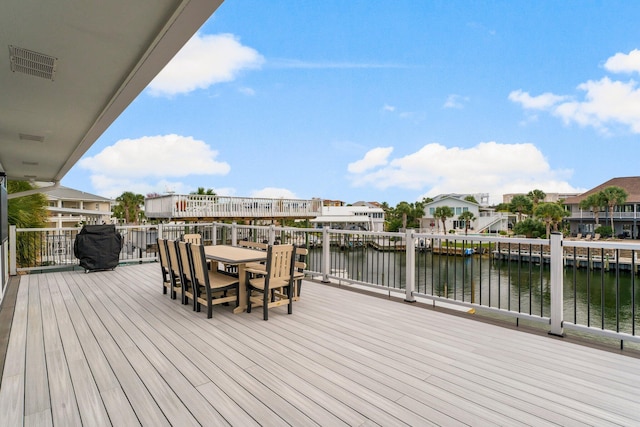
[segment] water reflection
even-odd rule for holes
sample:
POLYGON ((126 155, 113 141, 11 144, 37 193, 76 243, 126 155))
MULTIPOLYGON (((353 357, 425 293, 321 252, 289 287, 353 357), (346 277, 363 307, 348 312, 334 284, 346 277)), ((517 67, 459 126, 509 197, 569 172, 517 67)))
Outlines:
MULTIPOLYGON (((495 260, 490 255, 448 256, 416 251, 416 291, 422 293, 545 317, 550 316, 550 274, 548 265, 532 262, 495 260)), ((637 277, 627 271, 608 271, 593 269, 566 267, 564 271, 564 308, 565 320, 573 323, 634 334, 640 324, 640 287, 636 285, 637 277), (636 330, 632 325, 635 318, 636 330)), ((365 246, 344 250, 332 247, 330 253, 332 268, 346 278, 404 290, 406 280, 406 256, 404 251, 381 251, 365 246)), ((313 270, 314 259, 319 265, 321 258, 321 249, 314 249, 317 255, 310 255, 310 266, 313 270)))

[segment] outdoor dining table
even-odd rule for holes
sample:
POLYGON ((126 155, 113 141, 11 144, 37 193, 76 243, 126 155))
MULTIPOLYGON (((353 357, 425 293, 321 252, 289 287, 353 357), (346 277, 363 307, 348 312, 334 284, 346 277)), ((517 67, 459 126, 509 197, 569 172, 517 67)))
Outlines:
POLYGON ((239 305, 234 309, 233 313, 242 313, 246 308, 247 303, 246 292, 246 278, 245 268, 246 264, 252 262, 259 262, 266 261, 267 257, 267 252, 263 251, 227 245, 204 246, 205 255, 207 259, 229 265, 234 265, 238 267, 239 289, 239 305))

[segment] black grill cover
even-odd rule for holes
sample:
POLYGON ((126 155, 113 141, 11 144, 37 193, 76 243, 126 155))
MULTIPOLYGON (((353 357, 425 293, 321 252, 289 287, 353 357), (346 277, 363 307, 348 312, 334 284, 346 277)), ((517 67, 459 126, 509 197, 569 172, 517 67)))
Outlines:
POLYGON ((76 237, 74 245, 74 256, 80 260, 80 266, 84 268, 87 272, 90 271, 114 269, 118 265, 120 252, 122 247, 122 236, 116 232, 115 225, 85 225, 81 230, 76 237))

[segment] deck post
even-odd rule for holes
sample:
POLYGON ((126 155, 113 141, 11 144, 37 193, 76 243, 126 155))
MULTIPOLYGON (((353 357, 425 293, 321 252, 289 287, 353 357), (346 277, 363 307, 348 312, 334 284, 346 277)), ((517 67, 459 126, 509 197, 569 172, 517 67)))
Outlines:
POLYGON ((550 291, 551 303, 550 312, 551 326, 550 335, 560 336, 564 336, 563 327, 563 264, 562 233, 558 232, 552 232, 550 238, 550 275, 551 287, 550 291))
POLYGON ((233 246, 237 246, 237 232, 238 232, 237 228, 237 224, 234 220, 231 225, 231 245, 233 246))
POLYGON ((325 226, 323 229, 322 248, 322 283, 329 283, 330 259, 330 242, 329 227, 325 226))
POLYGON ((16 225, 10 225, 9 228, 9 274, 13 276, 17 275, 17 264, 16 241, 16 225))
POLYGON ((215 222, 212 225, 212 245, 216 246, 215 245, 217 244, 217 226, 215 222))
POLYGON ((412 303, 417 302, 413 294, 415 287, 415 238, 413 229, 407 229, 405 238, 406 264, 406 293, 404 301, 412 303))
POLYGON ((275 235, 276 233, 275 226, 276 225, 273 224, 269 225, 269 230, 268 235, 269 233, 268 241, 269 239, 269 244, 272 245, 275 243, 275 235))

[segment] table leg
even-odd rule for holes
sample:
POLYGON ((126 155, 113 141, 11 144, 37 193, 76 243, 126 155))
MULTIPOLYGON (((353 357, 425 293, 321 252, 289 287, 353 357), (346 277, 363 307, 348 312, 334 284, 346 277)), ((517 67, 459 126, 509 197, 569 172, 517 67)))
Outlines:
POLYGON ((239 289, 239 305, 233 310, 234 314, 241 313, 246 310, 247 301, 246 294, 246 281, 247 279, 245 269, 245 264, 239 264, 238 267, 239 289))

